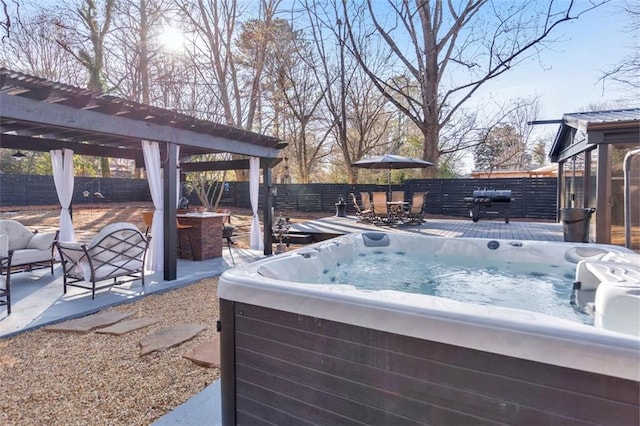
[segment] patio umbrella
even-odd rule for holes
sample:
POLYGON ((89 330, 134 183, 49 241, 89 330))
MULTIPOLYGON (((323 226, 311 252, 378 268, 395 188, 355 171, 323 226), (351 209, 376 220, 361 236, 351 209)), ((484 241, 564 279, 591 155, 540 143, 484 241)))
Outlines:
POLYGON ((390 177, 392 169, 423 168, 434 166, 434 164, 430 162, 415 158, 408 157, 390 154, 386 154, 384 155, 362 159, 351 164, 351 167, 355 167, 369 169, 384 169, 388 170, 389 192, 391 192, 391 184, 390 177))

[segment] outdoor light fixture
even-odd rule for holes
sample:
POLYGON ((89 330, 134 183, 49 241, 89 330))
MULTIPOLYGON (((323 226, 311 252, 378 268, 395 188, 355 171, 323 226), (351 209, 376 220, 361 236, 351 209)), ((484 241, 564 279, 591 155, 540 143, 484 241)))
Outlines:
POLYGON ((27 156, 24 154, 19 150, 17 150, 12 156, 13 159, 17 161, 20 161, 27 156))

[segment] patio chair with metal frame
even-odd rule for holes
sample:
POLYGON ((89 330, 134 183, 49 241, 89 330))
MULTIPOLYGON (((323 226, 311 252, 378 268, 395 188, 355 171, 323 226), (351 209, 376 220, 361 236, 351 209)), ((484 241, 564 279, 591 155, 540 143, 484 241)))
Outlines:
POLYGON ((413 194, 412 199, 412 203, 410 209, 408 213, 408 222, 411 224, 419 224, 425 222, 424 217, 426 213, 426 201, 428 192, 418 192, 413 194))
POLYGON ((387 204, 387 196, 386 192, 372 192, 372 206, 374 218, 374 223, 382 225, 385 224, 389 224, 391 222, 387 204))
POLYGON ((95 235, 89 243, 65 242, 56 242, 63 268, 63 278, 64 294, 67 290, 67 285, 91 290, 93 299, 97 290, 138 280, 145 284, 145 261, 150 239, 145 237, 134 224, 123 222, 108 225, 95 235), (98 282, 111 281, 105 284, 98 286, 98 282))
POLYGON ((405 192, 403 191, 392 191, 391 194, 391 201, 394 202, 404 202, 405 198, 405 192))
POLYGON ((360 192, 361 199, 363 207, 363 210, 373 210, 371 198, 371 196, 369 192, 360 192))
MULTIPOLYGON (((354 207, 356 211, 356 216, 359 222, 373 222, 373 212, 371 208, 366 209, 359 206, 355 193, 350 193, 354 207)), ((367 194, 368 197, 368 193, 367 194)))

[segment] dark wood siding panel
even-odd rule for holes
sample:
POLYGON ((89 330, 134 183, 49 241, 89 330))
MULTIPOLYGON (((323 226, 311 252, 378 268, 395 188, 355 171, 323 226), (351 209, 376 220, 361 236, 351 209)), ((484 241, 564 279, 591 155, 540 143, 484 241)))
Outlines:
MULTIPOLYGON (((349 398, 360 398, 363 403, 373 400, 378 404, 384 404, 384 400, 408 398, 398 403, 404 407, 396 413, 420 420, 429 414, 423 405, 439 407, 497 422, 521 423, 527 420, 550 421, 550 416, 546 412, 554 412, 558 417, 571 416, 594 419, 603 414, 607 421, 609 405, 602 405, 600 400, 594 398, 590 403, 574 395, 551 388, 510 380, 504 377, 488 375, 457 367, 453 367, 414 358, 410 365, 403 367, 403 363, 411 358, 392 352, 384 352, 370 347, 362 347, 346 342, 325 342, 318 351, 301 349, 297 345, 297 335, 293 336, 290 330, 282 330, 290 342, 296 342, 295 346, 252 335, 237 332, 237 364, 264 365, 267 371, 280 370, 285 377, 291 375, 297 366, 320 369, 315 376, 306 379, 328 391, 343 392, 343 396, 349 398), (361 354, 364 364, 326 355, 329 347, 344 346, 340 351, 342 355, 353 349, 361 354), (365 364, 376 363, 367 361, 385 357, 386 364, 379 369, 365 364), (345 378, 340 381, 327 384, 324 376, 345 378), (287 363, 285 369, 273 364, 274 360, 287 363), (567 414, 567 405, 578 404, 570 409, 571 414, 567 414), (398 374, 395 370, 405 370, 398 374)), ((237 324, 241 327, 239 318, 237 324)))
POLYGON ((311 357, 307 365, 301 365, 298 357, 289 361, 249 351, 238 350, 239 363, 252 365, 254 368, 263 370, 274 376, 284 377, 301 384, 309 384, 316 389, 316 395, 333 394, 346 400, 357 401, 364 407, 354 412, 361 422, 366 420, 362 418, 365 408, 378 414, 372 418, 377 418, 384 424, 406 424, 430 422, 436 424, 492 424, 506 421, 514 423, 532 421, 551 421, 551 416, 541 412, 498 401, 478 395, 461 392, 444 386, 435 386, 383 371, 345 365, 342 372, 326 358, 320 357, 320 365, 317 358, 311 357), (464 409, 475 411, 474 415, 463 412, 464 409), (456 401, 455 407, 451 407, 451 401, 456 401), (381 415, 379 409, 389 414, 381 415))
MULTIPOLYGON (((421 356, 412 356, 396 352, 395 347, 381 348, 362 345, 354 341, 339 340, 317 334, 266 323, 245 317, 238 317, 238 327, 258 340, 252 344, 264 351, 272 342, 280 340, 283 335, 287 335, 288 342, 295 342, 295 348, 285 347, 285 358, 292 353, 287 350, 304 350, 300 358, 301 363, 310 358, 304 351, 314 354, 321 353, 335 359, 347 361, 347 368, 350 373, 357 371, 357 367, 349 367, 349 363, 361 364, 384 371, 377 373, 373 370, 369 375, 382 374, 388 372, 430 383, 446 386, 444 390, 435 389, 433 393, 446 394, 451 387, 476 395, 496 398, 495 405, 491 410, 505 410, 499 415, 508 417, 509 408, 521 412, 526 405, 531 403, 531 395, 538 395, 531 409, 552 411, 562 414, 568 405, 576 405, 575 412, 583 417, 592 418, 610 408, 610 402, 601 398, 587 396, 583 393, 562 391, 556 388, 518 380, 515 387, 513 378, 457 366, 429 359, 432 348, 438 344, 431 342, 422 342, 421 356)), ((623 403, 617 407, 631 416, 636 408, 632 405, 623 403)), ((466 393, 447 396, 454 399, 467 398, 466 393)), ((483 400, 478 405, 492 405, 483 400)), ((318 361, 325 365, 329 365, 330 361, 318 361)), ((243 342, 250 338, 243 335, 243 342)))
POLYGON ((446 365, 457 366, 470 370, 500 376, 505 376, 527 382, 600 398, 615 400, 636 405, 640 399, 640 387, 637 382, 576 370, 479 351, 421 340, 384 332, 324 320, 251 305, 242 305, 242 314, 238 319, 251 318, 265 323, 289 327, 291 334, 296 329, 348 342, 354 339, 354 333, 358 333, 358 343, 386 350, 395 351, 402 347, 402 353, 409 356, 426 359, 446 365), (429 344, 428 350, 424 347, 429 344))
MULTIPOLYGON (((383 411, 384 406, 375 407, 371 404, 364 404, 353 399, 341 395, 338 388, 334 388, 335 392, 330 389, 324 390, 317 386, 315 381, 302 381, 296 376, 287 373, 279 375, 270 370, 259 369, 260 365, 252 367, 243 363, 237 366, 237 379, 240 384, 250 383, 295 400, 301 403, 314 406, 340 417, 347 418, 359 423, 366 424, 380 423, 398 425, 419 425, 420 421, 410 420, 403 416, 383 411)), ((316 377, 321 377, 322 373, 316 372, 316 377)), ((242 385, 240 385, 239 393, 242 393, 242 385)))
MULTIPOLYGON (((238 380, 236 384, 238 395, 261 404, 271 410, 280 408, 293 418, 302 418, 313 424, 342 425, 352 425, 363 424, 350 419, 336 414, 318 407, 312 404, 305 403, 295 398, 290 397, 271 390, 269 385, 262 387, 255 384, 244 381, 238 380)), ((262 410, 249 414, 259 418, 263 417, 262 410)), ((243 411, 248 412, 247 407, 238 405, 238 409, 243 411)), ((294 421, 288 424, 297 424, 294 421)))
MULTIPOLYGON (((258 367, 262 361, 266 365, 274 360, 295 365, 301 368, 320 369, 321 373, 337 377, 348 377, 350 383, 346 385, 326 384, 325 390, 348 388, 351 395, 369 395, 362 403, 367 403, 372 396, 357 386, 371 386, 418 401, 427 395, 430 403, 461 411, 469 415, 479 415, 494 421, 520 422, 538 420, 553 421, 549 416, 557 416, 565 423, 588 419, 610 424, 638 421, 638 384, 577 371, 424 341, 298 315, 238 304, 237 315, 237 347, 247 351, 237 354, 236 362, 252 366, 272 374, 275 366, 258 367), (562 390, 567 381, 576 380, 594 388, 596 393, 605 395, 600 398, 589 397, 582 392, 562 390), (562 386, 552 386, 544 380, 542 384, 530 383, 520 377, 509 377, 508 372, 512 371, 529 378, 536 375, 530 367, 539 373, 551 369, 551 373, 543 374, 562 386), (629 403, 613 401, 611 385, 622 384, 629 403), (407 349, 406 354, 398 353, 407 349)), ((423 411, 414 407, 414 419, 422 419, 423 411)), ((324 382, 321 376, 312 378, 315 387, 324 382)), ((284 369, 280 373, 289 380, 288 371, 284 369)), ((406 408, 399 415, 406 415, 406 408)))
POLYGON ((252 399, 238 396, 238 403, 243 409, 238 411, 237 416, 237 425, 275 425, 279 426, 284 425, 312 425, 314 424, 302 418, 295 417, 276 407, 263 404, 252 399))

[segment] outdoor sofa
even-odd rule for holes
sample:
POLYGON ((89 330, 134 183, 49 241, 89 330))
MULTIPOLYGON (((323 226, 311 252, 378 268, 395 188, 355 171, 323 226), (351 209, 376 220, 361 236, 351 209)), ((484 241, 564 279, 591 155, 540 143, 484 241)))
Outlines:
POLYGON ((16 220, 0 220, 0 275, 5 276, 4 283, 4 288, 0 288, 0 297, 4 298, 0 303, 7 306, 7 313, 11 314, 10 283, 12 274, 39 269, 50 268, 52 275, 55 261, 53 254, 53 247, 59 232, 42 232, 32 231, 16 220))

